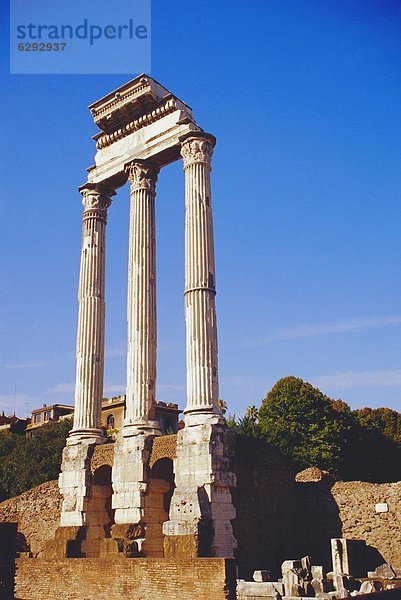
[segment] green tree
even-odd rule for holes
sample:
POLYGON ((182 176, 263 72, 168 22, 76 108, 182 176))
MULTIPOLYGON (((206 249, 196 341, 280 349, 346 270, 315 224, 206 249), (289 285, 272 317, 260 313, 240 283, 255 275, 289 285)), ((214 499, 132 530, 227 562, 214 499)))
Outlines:
POLYGON ((6 432, 0 434, 0 500, 15 496, 29 489, 46 481, 56 479, 60 471, 62 453, 68 433, 72 426, 72 421, 68 419, 48 424, 36 429, 32 437, 27 437, 6 432))
POLYGON ((360 425, 370 430, 378 430, 386 437, 396 443, 401 445, 401 413, 388 408, 379 408, 373 409, 365 407, 352 412, 360 425))
POLYGON ((259 425, 265 438, 289 457, 301 468, 315 466, 337 475, 341 473, 344 449, 352 428, 352 418, 350 408, 344 403, 339 401, 335 402, 326 396, 318 389, 300 379, 290 375, 278 381, 267 395, 259 411, 259 425))
POLYGON ((258 419, 258 410, 255 405, 249 405, 245 413, 245 417, 250 419, 252 421, 256 422, 258 419))
POLYGON ((384 482, 397 481, 401 479, 401 444, 399 440, 399 426, 401 415, 395 411, 383 408, 379 409, 364 408, 352 412, 353 423, 352 434, 349 438, 349 442, 344 452, 343 469, 343 479, 357 479, 375 482, 384 482))
POLYGON ((235 427, 238 433, 254 437, 264 437, 260 424, 255 420, 251 417, 245 414, 245 416, 237 421, 235 427))

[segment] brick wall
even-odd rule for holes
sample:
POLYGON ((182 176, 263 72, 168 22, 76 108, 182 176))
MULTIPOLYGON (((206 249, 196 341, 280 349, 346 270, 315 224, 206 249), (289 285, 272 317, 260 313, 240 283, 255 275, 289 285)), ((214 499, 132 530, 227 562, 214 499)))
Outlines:
POLYGON ((158 600, 162 598, 178 600, 235 600, 235 569, 233 560, 217 559, 184 559, 180 560, 166 559, 69 559, 49 561, 42 559, 26 559, 16 560, 16 597, 20 600, 48 600, 55 597, 59 600, 115 600, 126 598, 133 600, 158 600))
POLYGON ((401 567, 401 482, 377 484, 357 481, 347 482, 336 482, 327 475, 315 481, 296 482, 296 511, 295 518, 297 537, 297 555, 311 554, 314 559, 327 565, 331 565, 329 538, 340 537, 365 540, 370 549, 370 560, 377 565, 387 561, 395 567, 401 567), (375 506, 379 503, 387 503, 389 511, 385 513, 376 513, 375 506))

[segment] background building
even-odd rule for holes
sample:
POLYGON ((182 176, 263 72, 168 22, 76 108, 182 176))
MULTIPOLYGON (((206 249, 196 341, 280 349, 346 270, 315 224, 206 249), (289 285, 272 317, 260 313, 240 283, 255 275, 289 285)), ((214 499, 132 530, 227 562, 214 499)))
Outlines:
MULTIPOLYGON (((31 415, 31 419, 22 420, 15 417, 0 417, 0 429, 3 420, 15 419, 19 423, 25 422, 23 430, 27 430, 30 435, 37 428, 47 423, 61 420, 67 418, 73 418, 74 412, 74 407, 70 405, 53 404, 55 405, 44 405, 40 408, 33 410, 31 415)), ((111 433, 117 433, 122 430, 125 412, 125 403, 126 399, 125 394, 110 398, 103 398, 102 402, 101 423, 104 428, 111 433)), ((180 411, 177 404, 158 401, 156 404, 156 418, 159 422, 161 428, 164 433, 177 433, 179 427, 178 420, 180 411)), ((14 427, 22 427, 22 424, 15 423, 14 427)))

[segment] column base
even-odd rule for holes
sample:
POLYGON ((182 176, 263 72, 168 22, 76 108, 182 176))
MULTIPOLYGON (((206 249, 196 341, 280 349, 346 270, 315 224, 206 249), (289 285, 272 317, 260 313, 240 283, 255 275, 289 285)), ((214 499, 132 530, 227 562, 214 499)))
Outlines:
POLYGON ((70 430, 66 443, 68 446, 78 444, 83 442, 86 444, 96 444, 103 443, 106 438, 102 430, 97 428, 78 428, 70 430))
POLYGON ((135 423, 130 423, 124 424, 122 431, 122 436, 125 438, 138 435, 152 436, 156 436, 161 435, 161 431, 160 426, 158 421, 139 421, 135 423))
POLYGON ((206 410, 205 408, 193 409, 192 408, 188 410, 184 410, 185 420, 186 426, 190 427, 196 425, 201 425, 205 424, 210 425, 226 425, 226 420, 224 416, 220 412, 216 412, 208 408, 206 410))

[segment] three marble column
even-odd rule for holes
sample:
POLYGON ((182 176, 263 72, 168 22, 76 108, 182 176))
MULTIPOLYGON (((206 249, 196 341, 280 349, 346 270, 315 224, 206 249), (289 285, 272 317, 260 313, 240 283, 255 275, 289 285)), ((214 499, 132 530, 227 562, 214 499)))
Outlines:
MULTIPOLYGON (((185 410, 185 428, 179 431, 177 438, 177 454, 174 462, 175 488, 170 508, 169 520, 163 523, 166 556, 179 556, 183 546, 191 555, 232 556, 236 544, 231 525, 235 512, 231 500, 230 488, 235 486, 235 477, 229 471, 229 447, 227 427, 218 405, 218 356, 215 300, 216 290, 210 175, 215 138, 199 130, 179 139, 185 177, 185 300, 187 371, 187 402, 185 410)), ((149 455, 153 437, 161 432, 155 417, 156 363, 157 351, 156 268, 155 200, 158 169, 152 161, 134 160, 125 165, 125 172, 130 184, 130 212, 127 319, 128 332, 126 410, 123 429, 115 444, 112 474, 114 521, 120 533, 134 526, 137 549, 141 555, 151 555, 152 550, 148 530, 152 517, 149 501, 149 455)), ((81 187, 84 203, 77 342, 76 400, 73 426, 64 453, 59 483, 63 499, 61 526, 86 525, 91 493, 90 461, 94 445, 106 441, 100 427, 103 390, 105 321, 105 245, 107 210, 115 191, 106 184, 88 184, 81 187)))
MULTIPOLYGON (((184 412, 187 420, 194 423, 201 422, 206 414, 220 414, 218 403, 217 331, 215 304, 215 268, 210 179, 211 161, 215 140, 213 136, 199 132, 182 140, 181 145, 185 176, 185 301, 187 364, 187 404, 184 412)), ((123 435, 128 436, 143 433, 156 434, 159 429, 155 416, 156 367, 157 345, 155 201, 158 170, 148 161, 134 161, 125 166, 130 186, 130 221, 127 312, 128 333, 126 410, 123 435)), ((101 184, 87 184, 81 188, 84 206, 81 263, 79 289, 79 310, 77 340, 77 363, 74 426, 69 436, 74 440, 102 441, 101 420, 101 404, 103 392, 105 314, 105 239, 107 212, 114 191, 101 184)))

